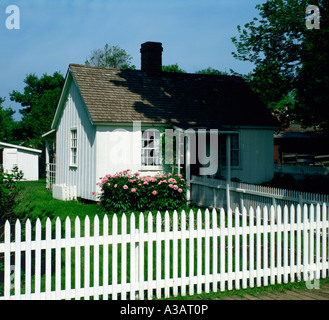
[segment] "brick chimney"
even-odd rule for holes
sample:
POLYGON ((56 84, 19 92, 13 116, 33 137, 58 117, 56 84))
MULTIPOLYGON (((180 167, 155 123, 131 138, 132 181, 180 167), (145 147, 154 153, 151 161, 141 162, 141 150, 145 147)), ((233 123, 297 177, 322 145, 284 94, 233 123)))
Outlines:
POLYGON ((150 74, 159 73, 162 71, 162 53, 163 49, 162 47, 162 43, 156 42, 146 42, 141 45, 140 53, 141 51, 141 70, 150 74))

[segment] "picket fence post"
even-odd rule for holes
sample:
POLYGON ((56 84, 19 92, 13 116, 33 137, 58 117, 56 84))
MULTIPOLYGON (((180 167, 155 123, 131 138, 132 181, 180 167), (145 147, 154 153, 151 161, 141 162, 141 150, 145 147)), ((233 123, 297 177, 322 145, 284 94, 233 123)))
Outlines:
POLYGON ((327 273, 328 267, 327 256, 328 258, 327 247, 327 242, 329 239, 327 232, 327 209, 326 204, 323 204, 322 209, 322 278, 325 278, 327 273), (327 239, 328 236, 328 240, 327 239))
MULTIPOLYGON (((127 278, 127 218, 126 214, 123 214, 121 220, 121 235, 122 239, 121 244, 121 284, 122 288, 121 293, 122 300, 126 300, 127 298, 127 292, 126 288, 127 284, 126 280, 127 278)), ((104 263, 107 267, 108 261, 108 242, 105 243, 103 248, 106 252, 106 260, 104 260, 104 263)), ((104 230, 104 237, 107 237, 108 233, 108 221, 107 224, 106 235, 104 230)), ((108 285, 108 275, 106 274, 104 281, 106 280, 106 284, 108 285)), ((104 229, 105 231, 105 226, 104 229)))
POLYGON ((187 259, 186 254, 186 241, 187 237, 186 220, 186 214, 184 210, 181 213, 181 220, 180 218, 181 226, 181 283, 182 281, 181 289, 181 293, 184 297, 186 294, 186 288, 187 284, 186 277, 186 263, 187 259))
MULTIPOLYGON (((118 270, 118 254, 117 245, 118 241, 117 237, 118 231, 118 219, 116 214, 114 214, 112 218, 112 298, 113 300, 117 300, 117 296, 118 270)), ((106 257, 108 259, 107 254, 106 257)), ((108 252, 107 248, 106 251, 108 252)))

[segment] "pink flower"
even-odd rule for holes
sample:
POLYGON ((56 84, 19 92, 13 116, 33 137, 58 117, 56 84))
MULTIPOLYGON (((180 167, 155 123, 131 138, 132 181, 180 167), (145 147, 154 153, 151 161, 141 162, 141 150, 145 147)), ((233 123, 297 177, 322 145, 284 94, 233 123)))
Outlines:
POLYGON ((179 186, 175 185, 173 186, 174 190, 177 190, 179 188, 177 187, 179 186))
POLYGON ((117 184, 116 185, 115 183, 114 188, 117 188, 117 184))
POLYGON ((169 187, 172 188, 175 186, 173 184, 169 184, 169 187))
POLYGON ((123 187, 125 190, 129 188, 127 187, 129 186, 125 185, 123 187))
POLYGON ((155 190, 151 192, 153 193, 151 194, 156 195, 157 193, 157 191, 155 190))
POLYGON ((95 184, 98 185, 99 185, 99 181, 98 183, 95 184))
POLYGON ((109 186, 112 184, 108 183, 106 184, 109 186))
POLYGON ((141 186, 141 184, 138 184, 138 186, 141 186))
POLYGON ((131 191, 133 193, 137 192, 136 191, 136 188, 132 188, 131 191))
POLYGON ((136 174, 135 172, 135 176, 139 176, 139 175, 138 171, 136 174))
POLYGON ((180 187, 178 190, 179 193, 182 193, 183 191, 180 187))
POLYGON ((172 176, 171 172, 170 174, 169 172, 168 176, 172 176))
POLYGON ((182 179, 180 180, 184 182, 186 180, 182 179))

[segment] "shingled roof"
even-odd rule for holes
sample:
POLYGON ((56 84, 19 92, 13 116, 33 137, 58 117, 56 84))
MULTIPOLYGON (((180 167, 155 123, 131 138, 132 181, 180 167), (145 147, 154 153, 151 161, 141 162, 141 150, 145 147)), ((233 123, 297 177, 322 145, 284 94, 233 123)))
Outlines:
POLYGON ((75 79, 84 100, 93 123, 128 123, 134 121, 152 124, 171 124, 183 128, 201 128, 216 129, 225 126, 244 126, 277 127, 278 123, 245 82, 242 78, 234 76, 220 76, 161 72, 157 74, 151 74, 137 70, 127 70, 71 64, 69 67, 75 79))

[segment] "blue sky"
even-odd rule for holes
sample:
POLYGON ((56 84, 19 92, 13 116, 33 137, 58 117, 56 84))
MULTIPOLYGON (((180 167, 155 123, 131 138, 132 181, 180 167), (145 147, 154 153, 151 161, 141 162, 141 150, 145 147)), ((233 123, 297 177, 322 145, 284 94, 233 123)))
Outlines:
POLYGON ((231 52, 236 50, 230 38, 237 35, 237 25, 243 25, 259 14, 254 5, 266 0, 118 0, 0 0, 0 97, 6 98, 5 107, 12 107, 16 112, 15 119, 19 119, 18 105, 10 101, 8 93, 14 90, 23 91, 26 74, 34 73, 40 76, 45 73, 52 74, 59 70, 64 76, 70 63, 84 63, 92 50, 102 48, 105 44, 116 45, 126 50, 133 58, 133 64, 140 69, 140 44, 147 41, 163 42, 163 65, 178 63, 182 69, 192 73, 209 66, 223 71, 231 69, 237 72, 244 73, 251 71, 253 66, 247 62, 240 62, 233 58, 231 52), (16 5, 20 10, 20 30, 10 30, 6 29, 6 8, 11 5, 16 5))

